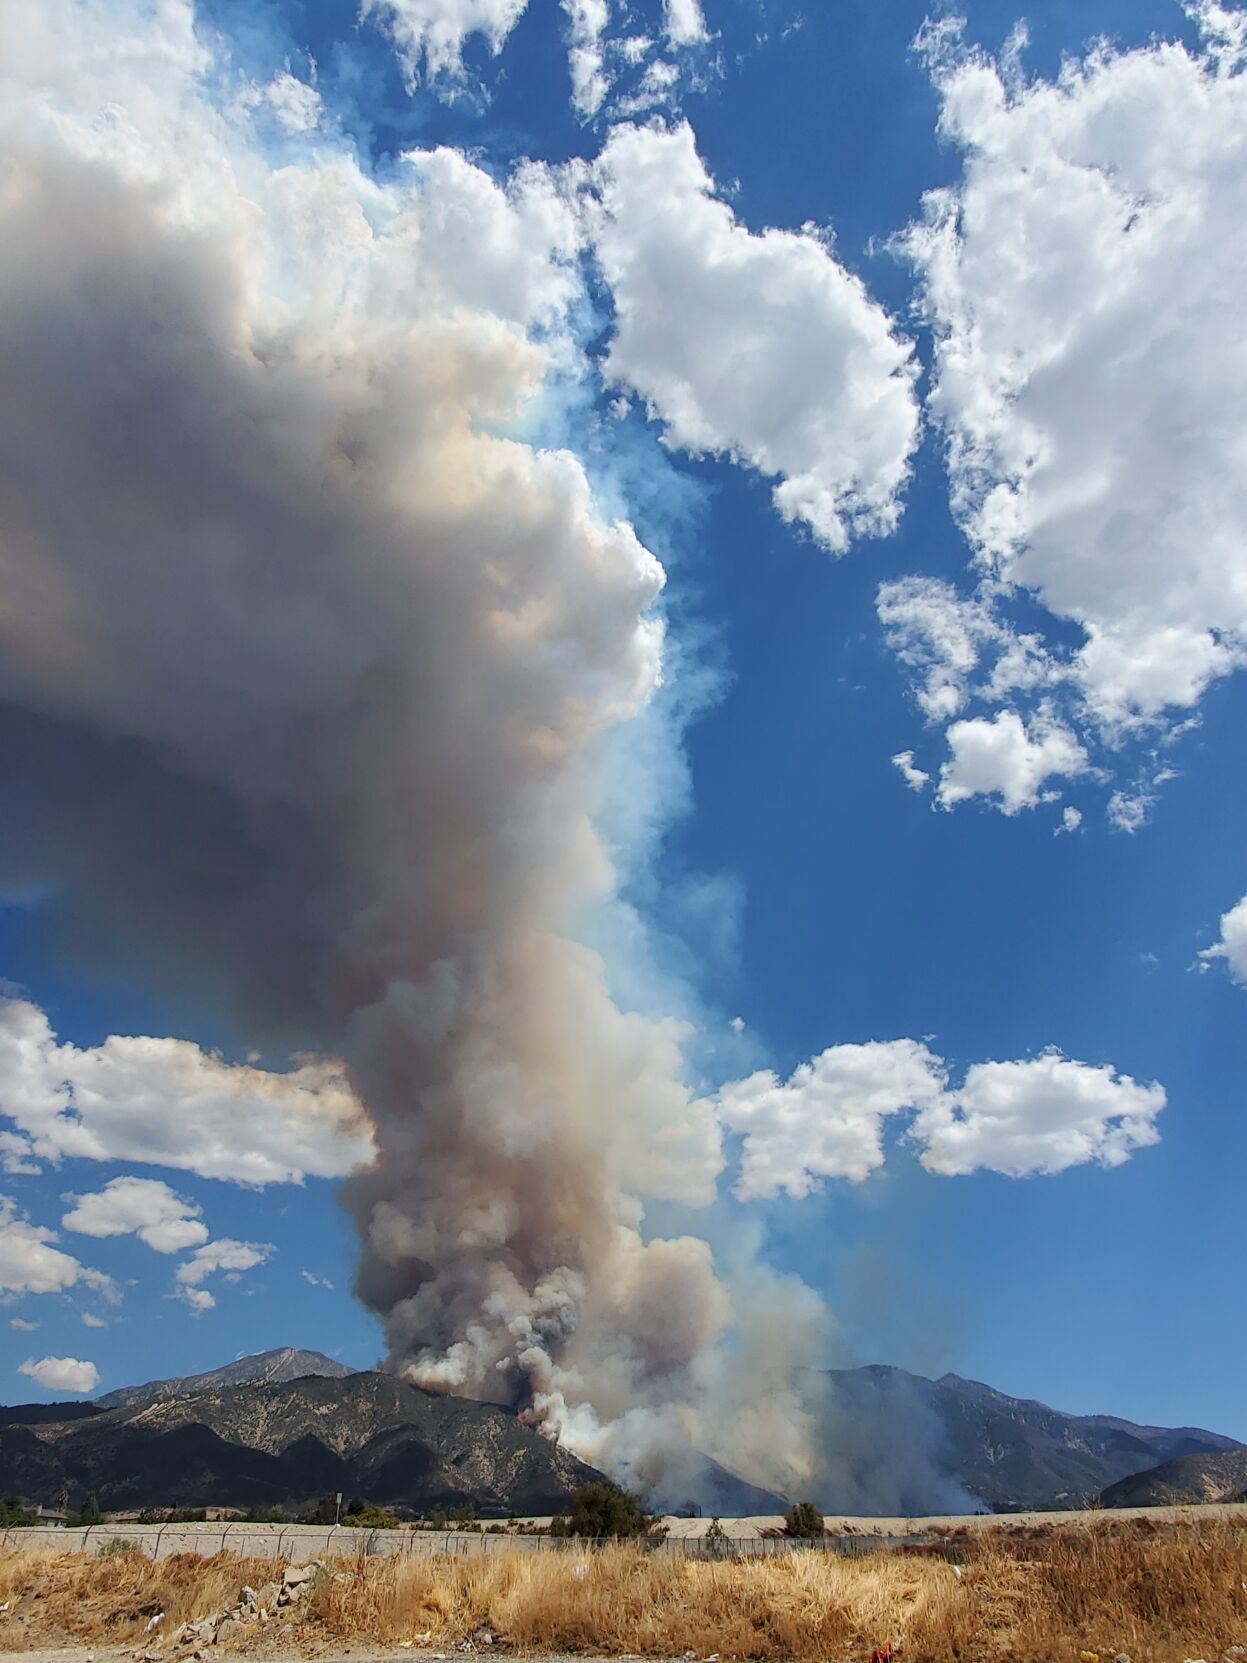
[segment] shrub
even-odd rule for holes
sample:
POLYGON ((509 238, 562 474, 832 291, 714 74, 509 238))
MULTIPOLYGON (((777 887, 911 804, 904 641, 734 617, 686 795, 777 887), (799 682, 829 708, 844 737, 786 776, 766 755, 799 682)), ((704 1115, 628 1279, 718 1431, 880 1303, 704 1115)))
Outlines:
POLYGON ((608 1482, 592 1482, 581 1487, 575 1493, 572 1512, 565 1520, 557 1519, 551 1523, 551 1534, 579 1537, 628 1539, 643 1536, 649 1531, 653 1521, 636 1499, 618 1486, 608 1482))
POLYGON ((813 1503, 807 1500, 796 1504, 789 1509, 785 1517, 785 1534, 791 1537, 806 1539, 817 1539, 823 1536, 825 1528, 823 1516, 813 1503))

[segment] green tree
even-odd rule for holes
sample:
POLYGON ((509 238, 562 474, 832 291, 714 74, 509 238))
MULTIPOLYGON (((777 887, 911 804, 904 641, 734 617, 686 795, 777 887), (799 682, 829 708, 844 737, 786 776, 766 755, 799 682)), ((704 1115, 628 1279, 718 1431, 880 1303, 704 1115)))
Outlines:
POLYGON ((715 1515, 703 1539, 703 1551, 707 1557, 715 1559, 726 1559, 731 1551, 729 1539, 722 1526, 719 1518, 715 1515))
POLYGON ((788 1536, 803 1539, 817 1539, 822 1537, 825 1529, 823 1516, 813 1503, 807 1500, 794 1505, 788 1511, 785 1517, 785 1532, 788 1536))
POLYGON ((71 1525, 79 1527, 87 1527, 101 1524, 104 1520, 104 1516, 101 1510, 95 1493, 91 1492, 87 1496, 79 1512, 70 1516, 66 1521, 71 1525))
POLYGON ((593 1482, 580 1487, 575 1493, 573 1507, 561 1533, 569 1536, 586 1537, 636 1538, 647 1534, 653 1522, 634 1497, 610 1482, 593 1482))

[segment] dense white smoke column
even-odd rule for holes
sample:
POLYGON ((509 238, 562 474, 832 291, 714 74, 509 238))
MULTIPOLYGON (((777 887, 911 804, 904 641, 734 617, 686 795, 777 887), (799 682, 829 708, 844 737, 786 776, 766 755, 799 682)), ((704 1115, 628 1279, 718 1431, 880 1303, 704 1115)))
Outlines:
MULTIPOLYGON (((612 870, 593 828, 599 741, 645 706, 661 674, 660 567, 625 523, 603 523, 577 459, 499 436, 541 386, 548 356, 528 336, 539 325, 570 361, 563 320, 575 297, 573 216, 545 168, 522 168, 505 191, 451 152, 412 157, 389 183, 367 176, 306 101, 295 132, 272 99, 208 54, 186 5, 56 0, 0 21, 5 168, 0 196, 0 519, 0 882, 53 885, 73 952, 145 963, 173 991, 228 1002, 242 1034, 272 1052, 297 1046, 339 1056, 374 1125, 379 1158, 347 1187, 364 1246, 358 1291, 385 1319, 393 1364, 414 1381, 526 1406, 584 1451, 658 1479, 666 1451, 691 1441, 742 1450, 758 1481, 797 1485, 810 1473, 812 1420, 783 1353, 742 1394, 722 1343, 734 1316, 703 1240, 642 1240, 642 1197, 708 1202, 721 1161, 715 1111, 682 1084, 683 1025, 620 1010, 601 959, 576 941, 587 913, 612 904, 612 870)), ((743 1309, 733 1347, 764 1330, 743 1309)))

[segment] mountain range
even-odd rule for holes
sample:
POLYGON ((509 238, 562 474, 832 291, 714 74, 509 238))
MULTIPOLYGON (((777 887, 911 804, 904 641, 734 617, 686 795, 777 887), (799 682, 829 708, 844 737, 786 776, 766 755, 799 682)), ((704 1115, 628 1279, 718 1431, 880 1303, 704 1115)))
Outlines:
MULTIPOLYGON (((1011 1397, 989 1386, 948 1373, 935 1380, 882 1364, 830 1372, 837 1422, 867 1447, 899 1441, 909 1466, 953 1480, 988 1511, 1075 1507, 1097 1501, 1103 1491, 1113 1493, 1106 1505, 1134 1505, 1115 1498, 1121 1482, 1175 1460, 1245 1452, 1237 1440, 1198 1428, 1144 1426, 1114 1416, 1065 1414, 1036 1401, 1011 1397)), ((920 1498, 899 1512, 931 1511, 920 1498)))
POLYGON ((1100 1498, 1102 1505, 1110 1507, 1137 1507, 1205 1502, 1247 1502, 1247 1449, 1240 1448, 1219 1453, 1182 1455, 1146 1471, 1121 1480, 1106 1489, 1100 1498))
POLYGON ((108 1409, 244 1385, 284 1383, 311 1376, 342 1379, 358 1371, 319 1352, 285 1347, 243 1357, 216 1369, 191 1376, 175 1377, 119 1388, 94 1400, 97 1408, 108 1409))
POLYGON ((153 1383, 137 1399, 84 1415, 76 1404, 62 1420, 0 1409, 0 1492, 47 1503, 94 1493, 103 1509, 205 1505, 300 1509, 335 1490, 416 1512, 472 1506, 482 1515, 565 1512, 577 1487, 602 1475, 501 1408, 423 1391, 386 1374, 366 1371, 279 1381, 265 1379, 224 1386, 186 1381, 153 1383))
MULTIPOLYGON (((412 1513, 472 1505, 482 1517, 565 1512, 577 1486, 603 1476, 499 1407, 426 1392, 386 1373, 352 1370, 318 1352, 285 1348, 237 1360, 217 1370, 121 1388, 91 1403, 26 1405, 0 1409, 0 1492, 47 1504, 93 1492, 106 1510, 148 1506, 280 1506, 296 1511, 337 1490, 412 1513)), ((824 1510, 881 1514, 1070 1507, 1096 1501, 1116 1507, 1247 1497, 1247 1447, 1200 1428, 1151 1427, 1104 1415, 1076 1417, 948 1373, 935 1381, 894 1367, 830 1370, 829 1473, 824 1510)), ((752 1485, 702 1453, 690 1452, 665 1505, 684 1499, 725 1517, 783 1513, 787 1498, 752 1485)))

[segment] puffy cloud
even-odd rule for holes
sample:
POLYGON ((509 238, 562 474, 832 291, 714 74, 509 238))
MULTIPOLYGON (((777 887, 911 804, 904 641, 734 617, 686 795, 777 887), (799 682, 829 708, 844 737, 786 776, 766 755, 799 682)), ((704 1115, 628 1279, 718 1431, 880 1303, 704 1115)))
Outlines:
POLYGON ((216 1298, 201 1285, 211 1275, 222 1271, 228 1280, 236 1281, 242 1273, 267 1261, 275 1250, 272 1244, 243 1242, 229 1238, 223 1238, 202 1245, 175 1271, 176 1297, 187 1303, 196 1314, 214 1308, 216 1298))
POLYGON ((1109 822, 1117 830, 1131 835, 1147 823, 1148 816, 1155 802, 1154 795, 1146 791, 1137 790, 1131 791, 1117 789, 1109 797, 1106 811, 1109 822))
POLYGON ((30 1223, 11 1198, 0 1196, 0 1292, 12 1294, 32 1293, 37 1294, 56 1293, 80 1285, 92 1288, 108 1297, 114 1296, 115 1290, 110 1278, 100 1272, 84 1266, 74 1257, 51 1245, 58 1238, 53 1230, 30 1223))
MULTIPOLYGON (((100 1046, 83 1049, 57 1039, 44 1013, 24 999, 0 999, 0 1110, 15 1123, 37 1157, 148 1162, 251 1185, 343 1175, 372 1155, 372 1143, 358 1103, 337 1064, 305 1058, 286 1075, 229 1063, 189 1042, 176 1039, 110 1036, 100 1046)), ((99 1197, 89 1197, 88 1218, 97 1221, 106 1215, 99 1197)), ((113 1204, 138 1207, 137 1190, 128 1189, 113 1204)), ((151 1202, 161 1184, 141 1192, 151 1202)), ((116 1182, 129 1187, 144 1182, 127 1178, 116 1182)))
POLYGON ((719 1114, 727 1128, 743 1134, 739 1176, 733 1191, 742 1201, 786 1193, 799 1198, 818 1188, 826 1177, 861 1181, 883 1163, 882 1128, 885 1118, 927 1104, 940 1095, 945 1078, 942 1061, 915 1040, 902 1040, 833 1046, 797 1068, 785 1083, 767 1069, 724 1087, 718 1095, 719 1114))
POLYGON ((1083 816, 1080 810, 1068 804, 1063 810, 1061 823, 1055 830, 1054 835, 1073 833, 1079 829, 1082 824, 1083 816))
POLYGON ((109 1326, 106 1320, 88 1311, 81 1312, 81 1320, 83 1324, 89 1328, 98 1329, 109 1326))
MULTIPOLYGON (((1247 480, 1239 439, 1247 413, 1247 340, 1241 328, 1241 226, 1247 216, 1247 83, 1242 12, 1202 0, 1187 8, 1202 33, 1198 49, 1161 41, 1123 52, 1101 43, 1051 81, 1024 78, 1017 48, 998 61, 961 46, 956 28, 943 23, 924 34, 942 102, 941 134, 965 156, 960 181, 927 197, 925 218, 905 239, 921 279, 922 305, 936 335, 936 378, 929 406, 947 435, 953 509, 970 540, 983 585, 928 632, 928 675, 919 696, 929 716, 943 721, 959 712, 976 659, 1012 634, 1007 619, 1014 597, 1034 596, 1056 621, 1022 658, 1034 685, 1062 680, 1066 723, 1112 740, 1195 706, 1210 682, 1247 662, 1247 480)), ((885 619, 903 655, 912 654, 917 624, 885 619)), ((969 689, 999 703, 1000 688, 969 689)))
POLYGON ((38 1330, 40 1326, 38 1322, 25 1319, 19 1316, 9 1319, 9 1326, 16 1331, 23 1332, 33 1332, 38 1330))
POLYGON ((1011 815, 1042 801, 1044 783, 1050 778, 1077 776, 1089 770, 1088 756, 1073 734, 1041 707, 1028 726, 1014 710, 999 711, 993 718, 975 717, 956 722, 946 731, 952 757, 941 766, 937 796, 941 806, 948 808, 977 795, 995 795, 1004 814, 1011 815))
POLYGON ((884 1164, 883 1129, 886 1119, 912 1111, 905 1138, 921 1150, 921 1163, 934 1174, 961 1175, 984 1169, 1014 1177, 1055 1173, 1093 1161, 1110 1168, 1124 1163, 1133 1151, 1160 1141, 1154 1122, 1167 1101, 1161 1085, 1143 1085, 1111 1068, 1070 1060, 1053 1050, 1031 1060, 973 1064, 960 1087, 950 1086, 947 1065, 923 1043, 902 1040, 830 1047, 783 1082, 767 1070, 721 1088, 717 1102, 724 1126, 743 1135, 735 1194, 742 1200, 811 1194, 829 1177, 861 1182, 884 1164))
POLYGON ((671 45, 678 47, 704 44, 709 37, 699 0, 663 0, 663 33, 671 45))
POLYGON ((1024 1061, 979 1063, 971 1067, 961 1088, 924 1108, 914 1123, 913 1136, 923 1148, 922 1164, 933 1172, 954 1176, 985 1169, 1015 1177, 1055 1173, 1093 1161, 1110 1168, 1123 1164, 1133 1151, 1159 1142, 1155 1121, 1167 1101, 1161 1085, 1142 1085, 1108 1065, 1096 1066, 1071 1060, 1054 1051, 1024 1061))
POLYGON ((1247 985, 1247 895, 1222 916, 1220 922, 1221 933, 1219 941, 1199 954, 1202 968, 1207 969, 1214 961, 1224 960, 1230 975, 1235 982, 1247 985))
POLYGON ((0 1170, 11 1175, 36 1175, 43 1171, 41 1167, 31 1159, 31 1147, 28 1139, 16 1133, 4 1131, 0 1133, 0 1170))
POLYGON ((208 1241, 208 1231, 201 1219, 201 1209, 178 1196, 163 1182, 135 1177, 120 1177, 109 1182, 101 1192, 62 1198, 75 1204, 61 1219, 64 1229, 100 1238, 133 1234, 158 1253, 176 1253, 208 1241))
POLYGON ((464 84, 463 48, 469 37, 478 34, 484 36, 492 53, 496 56, 526 8, 527 0, 361 0, 361 17, 375 16, 393 39, 410 90, 424 79, 445 95, 453 96, 464 84))
POLYGON ((666 442, 694 453, 725 453, 778 481, 772 494, 784 519, 802 521, 830 550, 843 551, 854 534, 878 534, 894 528, 918 425, 910 344, 896 334, 888 315, 812 231, 750 233, 716 194, 687 123, 668 131, 624 125, 613 129, 593 173, 600 199, 594 223, 596 253, 614 296, 616 327, 604 370, 610 382, 633 387, 664 426, 666 442))
POLYGON ((34 1380, 45 1390, 86 1394, 95 1389, 100 1377, 95 1363, 70 1357, 57 1357, 47 1356, 36 1360, 29 1359, 19 1365, 18 1372, 34 1380))
POLYGON ((930 722, 947 721, 957 714, 971 696, 996 700, 1017 689, 1027 690, 1058 679, 1061 673, 1034 636, 1017 636, 995 615, 990 584, 975 598, 960 597, 952 586, 937 579, 909 577, 880 585, 876 606, 888 643, 904 665, 925 672, 915 691, 918 703, 930 722), (989 674, 976 684, 970 678, 988 656, 994 660, 989 674))
POLYGON ((896 754, 890 758, 892 763, 901 773, 907 786, 912 790, 921 791, 930 780, 930 775, 915 764, 913 750, 907 750, 896 754))
POLYGON ((265 87, 263 95, 286 131, 292 133, 307 133, 319 125, 323 112, 322 98, 315 87, 297 78, 288 71, 283 71, 265 87))
POLYGON ((605 67, 604 35, 610 18, 610 0, 560 0, 568 21, 568 48, 573 107, 585 118, 597 115, 610 89, 611 82, 605 67))
MULTIPOLYGON (((501 184, 449 146, 403 153, 403 183, 411 198, 396 218, 393 246, 383 251, 385 264, 404 258, 418 263, 424 306, 435 302, 449 312, 466 307, 529 328, 556 329, 583 294, 577 263, 581 234, 573 199, 561 176, 541 162, 521 162, 501 184)), ((393 281, 411 285, 412 275, 393 271, 393 281)), ((395 297, 410 304, 410 294, 395 297)))

